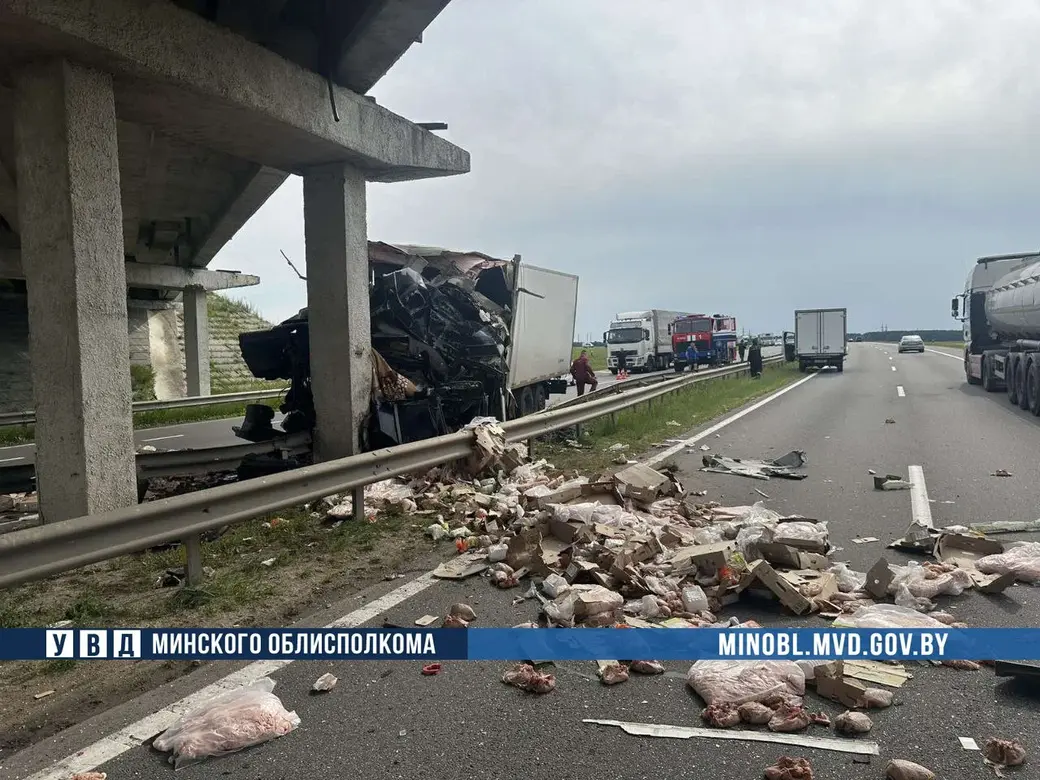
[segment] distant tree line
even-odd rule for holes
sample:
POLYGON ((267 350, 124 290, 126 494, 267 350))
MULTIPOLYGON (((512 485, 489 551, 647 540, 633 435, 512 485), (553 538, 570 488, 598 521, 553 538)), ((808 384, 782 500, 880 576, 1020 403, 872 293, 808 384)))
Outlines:
POLYGON ((927 342, 960 341, 963 337, 963 330, 914 330, 893 330, 865 332, 861 334, 850 334, 850 338, 861 335, 864 341, 885 342, 897 342, 905 335, 918 335, 927 342))

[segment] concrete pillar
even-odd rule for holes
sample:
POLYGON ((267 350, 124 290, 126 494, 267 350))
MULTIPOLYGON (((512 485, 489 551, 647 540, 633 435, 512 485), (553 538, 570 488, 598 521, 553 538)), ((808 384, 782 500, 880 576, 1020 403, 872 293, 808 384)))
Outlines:
POLYGON ((36 418, 36 469, 44 520, 52 522, 136 503, 127 310, 115 108, 111 77, 61 60, 29 66, 15 75, 14 128, 22 259, 27 286, 31 360, 36 418))
POLYGON ((359 425, 369 409, 371 396, 371 349, 366 201, 366 182, 359 172, 344 164, 332 164, 313 168, 304 174, 304 203, 311 379, 316 413, 315 454, 317 460, 331 460, 359 452, 359 425))
POLYGON ((188 396, 206 396, 211 394, 210 357, 207 300, 207 290, 199 287, 191 287, 183 289, 184 330, 184 351, 188 396))

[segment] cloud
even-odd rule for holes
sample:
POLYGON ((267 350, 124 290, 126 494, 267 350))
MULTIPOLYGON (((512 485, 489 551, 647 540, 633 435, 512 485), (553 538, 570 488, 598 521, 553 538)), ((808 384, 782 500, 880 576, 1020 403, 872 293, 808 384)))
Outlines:
MULTIPOLYGON (((1040 113, 1040 84, 1032 75, 1033 42, 1040 31, 1040 4, 1018 0, 995 3, 949 0, 915 4, 862 2, 664 0, 636 5, 624 0, 527 0, 523 4, 455 0, 374 90, 379 102, 416 121, 447 121, 445 136, 472 151, 473 171, 464 177, 369 187, 369 235, 374 238, 470 248, 577 273, 581 278, 579 333, 601 333, 613 311, 646 307, 727 311, 752 330, 783 330, 797 306, 846 305, 853 328, 947 326, 949 298, 960 289, 974 256, 1035 246, 1037 151, 1031 134, 1040 113)), ((301 266, 304 259, 301 188, 295 179, 286 184, 221 254, 214 267, 237 267, 260 274, 265 282, 245 295, 275 320, 303 306, 305 290, 276 251, 280 246, 301 266)))

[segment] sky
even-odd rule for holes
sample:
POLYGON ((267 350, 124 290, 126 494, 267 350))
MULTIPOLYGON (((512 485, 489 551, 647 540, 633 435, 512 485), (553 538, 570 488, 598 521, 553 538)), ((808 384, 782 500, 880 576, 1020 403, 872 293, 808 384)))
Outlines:
MULTIPOLYGON (((471 152, 472 172, 451 178, 367 186, 369 239, 475 250, 580 276, 576 339, 601 335, 615 312, 652 308, 731 314, 750 332, 791 330, 796 308, 848 307, 850 330, 957 328, 949 309, 977 256, 1038 249, 1040 79, 1035 65, 1040 9, 1035 0, 929 0, 889 4, 866 0, 661 0, 637 4, 627 0, 454 0, 372 91, 379 103, 414 122, 444 121, 450 126, 439 134, 471 152)), ((306 288, 278 253, 283 249, 305 273, 301 180, 292 176, 212 262, 213 268, 234 268, 261 276, 260 286, 234 292, 276 322, 305 306, 306 288)))

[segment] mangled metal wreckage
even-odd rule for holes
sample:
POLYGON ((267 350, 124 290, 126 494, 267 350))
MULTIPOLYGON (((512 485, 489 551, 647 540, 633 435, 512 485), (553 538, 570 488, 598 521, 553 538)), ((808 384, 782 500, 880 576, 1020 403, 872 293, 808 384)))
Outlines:
MULTIPOLYGON (((371 280, 370 293, 373 358, 373 406, 360 443, 365 450, 423 439, 456 431, 476 417, 491 416, 513 418, 544 409, 550 394, 566 392, 572 341, 577 300, 577 277, 520 263, 519 255, 508 261, 477 253, 369 242, 371 280)), ((243 425, 235 428, 236 435, 251 441, 269 440, 277 435, 309 430, 315 426, 315 411, 310 386, 308 310, 304 310, 269 330, 240 334, 239 341, 245 363, 256 378, 292 382, 280 410, 285 414, 280 431, 273 427, 274 410, 261 404, 248 407, 243 425)))

